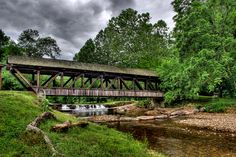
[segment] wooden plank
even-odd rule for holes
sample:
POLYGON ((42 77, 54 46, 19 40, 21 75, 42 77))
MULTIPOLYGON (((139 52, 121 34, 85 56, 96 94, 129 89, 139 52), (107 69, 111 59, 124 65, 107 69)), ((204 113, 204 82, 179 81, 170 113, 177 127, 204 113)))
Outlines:
POLYGON ((134 77, 134 81, 136 85, 139 89, 139 90, 143 90, 142 86, 140 85, 138 80, 135 78, 134 77))
POLYGON ((60 73, 56 73, 58 74, 50 75, 52 76, 41 85, 44 87, 48 87, 50 83, 51 83, 58 77, 60 73))
POLYGON ((30 87, 32 87, 32 85, 21 73, 18 69, 14 68, 12 69, 17 73, 16 77, 18 74, 18 78, 19 76, 24 82, 25 83, 30 87))
POLYGON ((130 89, 122 78, 120 78, 121 83, 124 85, 127 90, 131 90, 130 89))
POLYGON ((62 88, 63 88, 64 82, 64 73, 62 71, 61 73, 60 86, 62 88))
POLYGON ((69 87, 71 88, 72 86, 74 89, 76 81, 84 74, 80 74, 78 75, 77 76, 72 79, 74 80, 70 83, 69 87))
POLYGON ((63 85, 64 88, 74 77, 73 76, 69 78, 63 85))
POLYGON ((37 83, 36 82, 38 88, 39 86, 40 88, 40 72, 41 71, 37 70, 37 81, 36 79, 37 83))
POLYGON ((43 89, 48 96, 84 96, 105 97, 109 96, 114 97, 145 97, 156 98, 163 97, 163 93, 159 91, 129 91, 111 90, 93 89, 80 89, 62 88, 43 88, 43 89))
POLYGON ((11 72, 11 73, 17 80, 25 89, 29 89, 28 88, 20 78, 12 71, 11 72))

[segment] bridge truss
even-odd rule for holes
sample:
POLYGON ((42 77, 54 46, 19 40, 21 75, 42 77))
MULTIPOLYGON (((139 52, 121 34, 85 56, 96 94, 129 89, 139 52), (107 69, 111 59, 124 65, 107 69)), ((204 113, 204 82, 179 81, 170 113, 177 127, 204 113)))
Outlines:
POLYGON ((122 69, 114 67, 112 70, 107 70, 106 66, 94 65, 90 64, 76 65, 79 64, 74 62, 68 61, 55 61, 48 59, 28 59, 15 57, 8 60, 7 68, 12 74, 21 84, 24 87, 28 90, 32 90, 36 93, 43 93, 49 96, 79 96, 112 97, 152 97, 154 98, 163 97, 163 93, 160 91, 159 87, 160 81, 158 77, 154 75, 150 76, 150 72, 145 71, 145 75, 143 75, 144 71, 138 71, 134 69, 122 69))

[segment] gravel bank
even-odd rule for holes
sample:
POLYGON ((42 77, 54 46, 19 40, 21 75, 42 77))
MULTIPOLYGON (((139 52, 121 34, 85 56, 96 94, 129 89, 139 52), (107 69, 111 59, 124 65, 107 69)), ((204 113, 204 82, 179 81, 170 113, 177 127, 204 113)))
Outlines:
POLYGON ((187 119, 181 120, 177 120, 176 123, 185 125, 192 126, 205 129, 210 129, 216 131, 227 132, 236 133, 236 114, 232 114, 226 113, 224 114, 220 113, 214 114, 216 113, 197 113, 199 114, 189 115, 188 114, 187 119))

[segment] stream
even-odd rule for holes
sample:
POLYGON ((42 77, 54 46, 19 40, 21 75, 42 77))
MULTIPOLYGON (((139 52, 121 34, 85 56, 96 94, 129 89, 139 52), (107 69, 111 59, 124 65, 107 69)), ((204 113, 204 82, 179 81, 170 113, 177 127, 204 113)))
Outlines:
MULTIPOLYGON (((166 119, 162 120, 142 121, 104 123, 104 124, 111 128, 114 128, 120 131, 131 134, 135 139, 148 143, 149 148, 150 148, 171 157, 218 157, 223 156, 232 157, 236 157, 236 137, 228 133, 218 133, 208 130, 201 130, 188 127, 181 126, 174 122, 179 119, 166 119)), ((88 116, 108 114, 109 109, 102 105, 77 106, 72 110, 64 106, 64 109, 70 110, 71 113, 76 114, 81 117, 88 116)))

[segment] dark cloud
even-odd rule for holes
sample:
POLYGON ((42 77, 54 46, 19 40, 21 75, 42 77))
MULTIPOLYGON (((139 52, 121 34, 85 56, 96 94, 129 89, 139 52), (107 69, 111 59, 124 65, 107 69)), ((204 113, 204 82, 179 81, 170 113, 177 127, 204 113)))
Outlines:
POLYGON ((0 0, 0 29, 3 29, 12 39, 16 40, 21 32, 26 29, 30 28, 39 30, 40 34, 47 36, 51 36, 56 39, 62 50, 62 58, 67 59, 73 59, 74 53, 78 52, 87 39, 94 38, 98 31, 104 28, 111 17, 116 16, 124 9, 129 8, 133 8, 142 12, 150 12, 155 19, 162 18, 167 19, 171 23, 169 13, 173 12, 170 8, 170 4, 162 1, 156 0, 157 1, 149 0, 146 1, 134 0, 68 0, 0 0))

